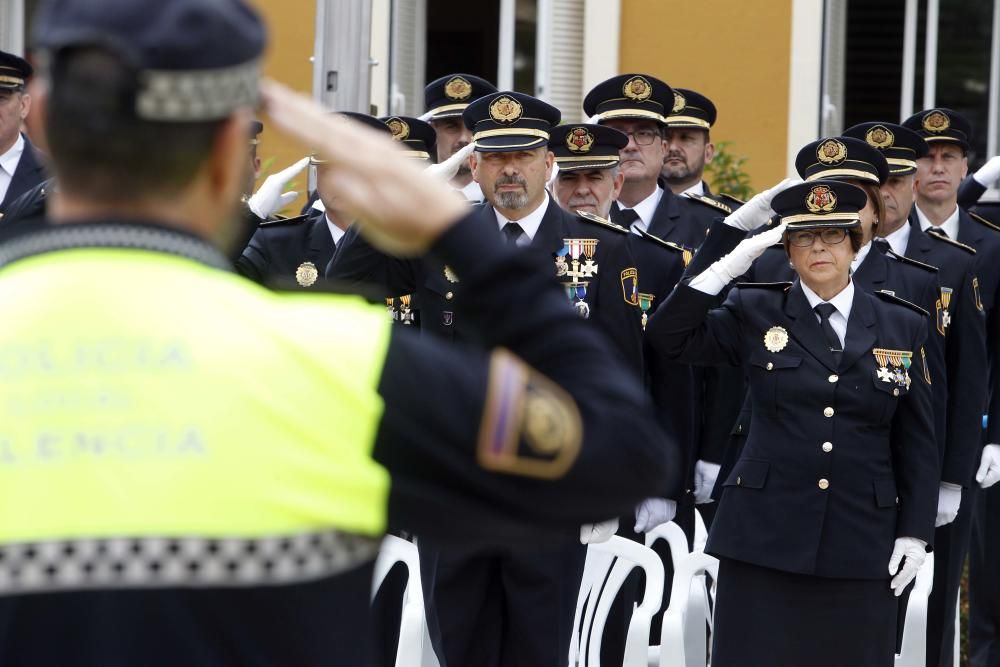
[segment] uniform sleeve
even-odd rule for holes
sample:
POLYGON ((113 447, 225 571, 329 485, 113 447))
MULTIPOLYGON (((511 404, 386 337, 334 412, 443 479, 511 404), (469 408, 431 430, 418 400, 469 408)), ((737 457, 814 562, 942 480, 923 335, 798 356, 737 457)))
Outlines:
POLYGON ((963 278, 959 294, 952 294, 952 319, 948 329, 946 345, 946 362, 948 379, 947 442, 942 468, 942 480, 967 487, 972 480, 981 446, 982 428, 981 423, 987 388, 986 339, 985 315, 975 285, 979 282, 970 269, 963 278))
POLYGON ((391 257, 374 248, 359 232, 357 225, 352 225, 339 243, 326 271, 326 279, 349 284, 368 284, 385 290, 383 296, 395 296, 416 292, 416 261, 391 257))
POLYGON ((988 188, 980 183, 970 173, 960 185, 958 192, 957 199, 958 206, 964 209, 968 209, 976 205, 988 188))
MULTIPOLYGON (((990 401, 986 409, 987 421, 987 442, 994 444, 1000 443, 1000 351, 994 347, 990 352, 989 390, 990 401)), ((987 341, 994 346, 1000 344, 1000 292, 994 296, 993 307, 987 315, 987 341)), ((996 288, 1000 291, 1000 283, 996 288)))
POLYGON ((379 387, 385 406, 373 456, 390 471, 389 529, 406 529, 439 541, 531 542, 577 533, 579 525, 626 513, 681 474, 680 462, 664 455, 664 435, 656 424, 653 409, 641 386, 620 362, 605 353, 600 333, 576 314, 551 276, 538 271, 530 255, 503 246, 469 219, 445 233, 434 253, 463 276, 464 288, 478 297, 468 301, 466 313, 476 346, 460 346, 394 327, 379 387))
POLYGON ((718 308, 711 308, 717 301, 717 296, 703 293, 682 283, 674 291, 663 306, 655 312, 647 329, 648 340, 655 352, 664 358, 694 365, 711 366, 740 364, 740 349, 742 332, 741 313, 741 290, 733 289, 723 305, 718 308))
POLYGON ((263 284, 269 274, 270 260, 266 245, 262 241, 262 230, 257 229, 239 258, 235 262, 235 270, 242 276, 258 283, 263 284))
POLYGON ((933 544, 940 470, 937 446, 934 439, 931 412, 931 387, 926 381, 923 365, 924 361, 916 352, 925 346, 927 327, 926 318, 922 318, 911 347, 915 352, 910 372, 911 384, 908 392, 899 402, 893 417, 890 438, 899 503, 899 519, 897 523, 897 537, 914 537, 933 544))

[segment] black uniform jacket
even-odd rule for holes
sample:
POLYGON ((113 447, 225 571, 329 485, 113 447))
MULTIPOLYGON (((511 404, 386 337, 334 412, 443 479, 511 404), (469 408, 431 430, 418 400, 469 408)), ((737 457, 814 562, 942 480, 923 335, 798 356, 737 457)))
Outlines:
MULTIPOLYGON (((705 229, 697 218, 693 216, 682 201, 680 196, 674 194, 665 184, 660 183, 663 193, 655 210, 652 219, 648 225, 646 231, 661 239, 672 242, 690 249, 695 249, 704 241, 706 233, 705 229)), ((612 204, 610 215, 612 221, 618 224, 623 224, 619 207, 616 202, 612 204)))
POLYGON ((986 320, 986 338, 989 363, 989 398, 986 411, 987 417, 987 443, 1000 443, 1000 348, 1000 264, 1000 229, 980 216, 960 210, 958 241, 977 249, 975 274, 978 281, 976 296, 984 309, 986 320))
MULTIPOLYGON (((436 258, 410 259, 392 258, 374 249, 353 226, 341 241, 326 273, 327 279, 354 284, 368 284, 382 288, 386 296, 414 293, 421 308, 421 329, 449 340, 467 340, 472 334, 462 314, 467 305, 478 297, 467 289, 458 272, 436 258)), ((563 210, 551 197, 541 223, 530 245, 523 250, 531 256, 544 273, 554 277, 558 269, 553 257, 564 248, 566 238, 597 238, 598 242, 594 258, 600 278, 587 285, 585 300, 592 311, 590 317, 609 329, 617 349, 624 353, 630 366, 638 373, 641 368, 641 334, 635 307, 624 301, 621 272, 633 265, 626 244, 627 230, 604 225, 563 210)), ((490 204, 474 206, 472 215, 478 223, 493 230, 498 230, 496 215, 490 204)), ((497 241, 502 243, 502 235, 497 231, 497 241)))
POLYGON ((45 179, 26 191, 9 203, 0 215, 0 241, 6 240, 23 233, 37 230, 46 225, 45 219, 47 198, 54 186, 56 179, 45 179))
POLYGON ((5 214, 8 206, 23 193, 33 188, 47 178, 40 154, 30 141, 27 136, 24 136, 24 146, 22 154, 12 177, 5 195, 0 204, 0 214, 5 214))
POLYGON ((967 487, 978 464, 982 433, 982 417, 986 402, 989 365, 987 361, 986 320, 977 275, 976 251, 970 246, 921 231, 915 212, 910 217, 911 232, 904 255, 938 268, 939 283, 942 290, 942 306, 937 326, 941 328, 947 319, 945 352, 948 381, 947 442, 942 468, 942 480, 967 487))
POLYGON ((855 290, 842 360, 835 364, 816 316, 798 282, 734 288, 722 307, 712 309, 715 299, 682 283, 649 325, 652 343, 667 357, 701 365, 742 364, 748 376, 754 416, 744 452, 727 480, 706 550, 710 553, 788 572, 843 578, 884 579, 894 538, 907 536, 933 542, 939 468, 930 415, 930 392, 919 351, 926 338, 927 318, 914 307, 890 296, 855 290), (882 381, 874 352, 878 348, 911 353, 907 381, 882 381), (783 329, 775 352, 765 347, 764 335, 779 328, 783 329))
POLYGON ((333 256, 335 246, 324 212, 313 211, 308 214, 292 218, 262 221, 235 265, 238 273, 258 283, 277 282, 295 282, 304 287, 312 286, 317 278, 321 278, 325 267, 333 256), (312 270, 299 271, 307 264, 312 264, 312 270))
POLYGON ((717 220, 726 217, 735 210, 733 201, 724 201, 712 192, 707 184, 703 184, 704 194, 698 195, 691 193, 684 193, 677 196, 685 216, 689 216, 697 221, 698 225, 702 232, 701 241, 695 247, 700 246, 712 225, 717 220))

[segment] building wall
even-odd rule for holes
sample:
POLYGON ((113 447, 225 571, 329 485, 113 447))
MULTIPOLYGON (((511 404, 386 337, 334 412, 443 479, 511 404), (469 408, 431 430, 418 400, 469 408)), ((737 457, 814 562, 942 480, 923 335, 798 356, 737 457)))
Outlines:
POLYGON ((765 2, 747 2, 743 0, 714 0, 702 2, 671 0, 621 0, 621 21, 619 71, 624 72, 645 72, 676 86, 696 90, 712 99, 720 112, 712 133, 713 142, 731 141, 730 151, 748 158, 746 166, 755 190, 763 189, 785 177, 787 166, 792 15, 792 0, 769 0, 765 2))
MULTIPOLYGON (((310 60, 314 48, 316 13, 316 3, 312 0, 251 0, 252 4, 260 11, 267 24, 269 32, 269 46, 265 56, 264 69, 265 74, 307 95, 312 95, 312 66, 310 60)), ((265 115, 262 119, 265 126, 258 147, 258 154, 264 162, 271 160, 271 171, 277 171, 295 162, 307 153, 308 148, 297 144, 276 130, 265 115)), ((303 194, 307 187, 308 169, 295 178, 296 190, 303 194)), ((304 193, 298 201, 287 209, 286 213, 297 212, 305 202, 304 193)))

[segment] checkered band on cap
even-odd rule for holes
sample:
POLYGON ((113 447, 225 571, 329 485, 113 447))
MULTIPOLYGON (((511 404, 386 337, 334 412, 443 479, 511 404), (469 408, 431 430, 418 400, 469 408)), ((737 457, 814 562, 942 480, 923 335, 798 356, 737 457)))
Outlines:
POLYGON ((142 88, 137 96, 136 109, 138 116, 147 120, 171 122, 193 122, 215 120, 225 118, 238 108, 256 106, 259 98, 258 87, 260 72, 260 62, 255 60, 233 67, 205 70, 174 71, 156 70, 143 71, 142 88))
POLYGON ((170 538, 148 537, 51 541, 0 545, 0 595, 88 589, 112 589, 146 587, 187 587, 246 586, 287 584, 333 576, 371 560, 376 556, 380 542, 376 539, 334 531, 259 538, 170 538))

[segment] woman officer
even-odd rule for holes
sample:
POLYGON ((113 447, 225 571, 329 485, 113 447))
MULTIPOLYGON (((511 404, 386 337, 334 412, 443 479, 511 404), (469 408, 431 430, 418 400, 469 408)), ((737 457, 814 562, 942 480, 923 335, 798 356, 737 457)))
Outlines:
POLYGON ((861 189, 843 182, 815 181, 790 187, 772 200, 783 224, 748 239, 686 284, 681 284, 651 319, 649 341, 667 358, 698 365, 741 364, 747 373, 753 414, 747 446, 727 479, 706 550, 720 559, 712 667, 814 666, 891 667, 894 657, 896 606, 894 599, 916 575, 933 535, 939 467, 930 414, 930 387, 920 351, 927 333, 927 313, 897 297, 855 289, 849 267, 862 242, 858 214, 868 200, 861 189), (798 277, 793 283, 737 285, 721 308, 712 309, 718 293, 768 247, 781 239, 798 277))

